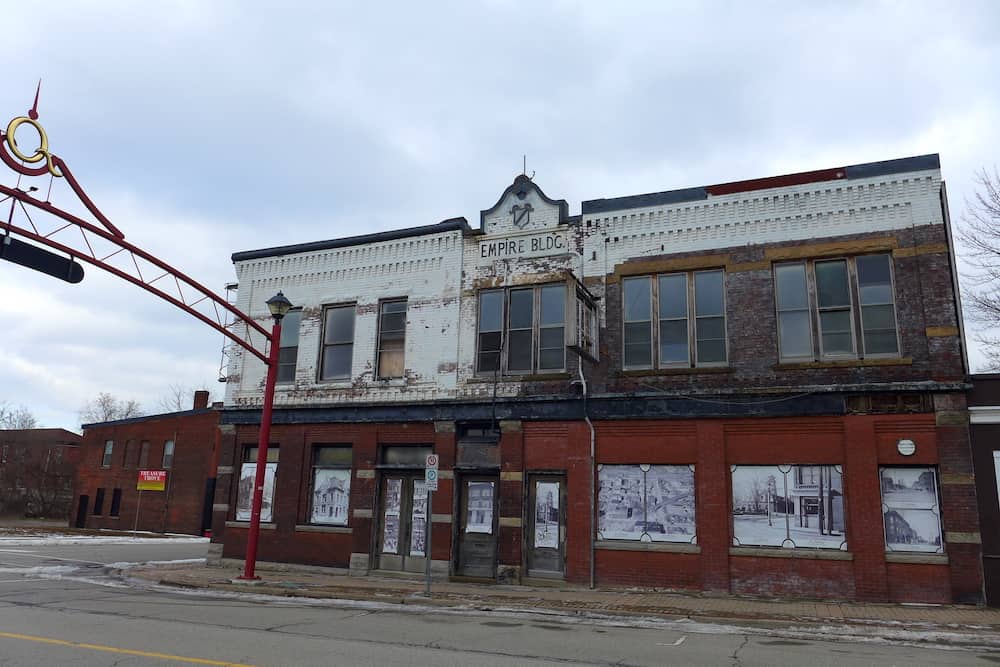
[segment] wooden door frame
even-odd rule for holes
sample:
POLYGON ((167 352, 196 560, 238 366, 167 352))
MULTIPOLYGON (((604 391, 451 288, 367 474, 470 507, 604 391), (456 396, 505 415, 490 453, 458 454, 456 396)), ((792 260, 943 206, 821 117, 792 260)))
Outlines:
POLYGON ((522 561, 521 566, 525 578, 538 578, 556 580, 566 580, 566 562, 568 558, 568 524, 569 520, 568 509, 568 476, 566 470, 546 470, 524 471, 524 478, 522 504, 523 511, 522 522, 522 561), (561 579, 540 574, 532 575, 529 569, 529 543, 533 548, 534 538, 534 505, 529 502, 533 497, 532 483, 539 478, 549 478, 560 482, 560 518, 561 526, 564 531, 562 553, 562 575, 561 579))
POLYGON ((499 566, 499 513, 500 471, 496 469, 456 469, 454 473, 452 548, 450 567, 452 571, 452 577, 464 580, 487 581, 495 581, 499 566), (462 575, 460 571, 461 544, 463 529, 463 518, 467 517, 467 484, 470 481, 489 481, 494 483, 492 527, 493 547, 492 569, 493 573, 491 577, 479 577, 462 575))

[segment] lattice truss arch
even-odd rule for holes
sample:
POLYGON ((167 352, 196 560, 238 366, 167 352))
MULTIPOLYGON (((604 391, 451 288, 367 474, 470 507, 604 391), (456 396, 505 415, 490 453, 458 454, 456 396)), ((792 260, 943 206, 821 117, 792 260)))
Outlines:
POLYGON ((46 132, 37 122, 37 92, 34 106, 26 116, 14 118, 0 135, 0 158, 17 176, 13 185, 0 184, 0 237, 15 234, 67 257, 96 266, 157 296, 207 324, 267 364, 271 333, 224 298, 150 253, 126 241, 123 233, 107 219, 82 189, 63 159, 49 152, 46 132), (35 129, 37 147, 30 155, 19 146, 16 136, 31 133, 25 125, 35 129), (68 203, 58 206, 53 203, 53 195, 65 194, 63 183, 69 188, 68 203), (45 192, 44 200, 35 194, 45 192))

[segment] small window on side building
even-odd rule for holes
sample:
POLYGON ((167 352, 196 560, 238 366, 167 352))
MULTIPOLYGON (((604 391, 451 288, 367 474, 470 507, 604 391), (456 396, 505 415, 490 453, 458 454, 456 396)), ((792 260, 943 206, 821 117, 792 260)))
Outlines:
POLYGON ((169 440, 165 442, 162 463, 162 469, 171 469, 174 457, 174 452, 175 444, 173 440, 169 440))
POLYGON ((114 444, 113 440, 107 440, 105 443, 103 456, 102 461, 102 468, 111 468, 114 444))
POLYGON ((113 492, 110 510, 110 516, 114 517, 118 517, 120 513, 120 510, 122 491, 120 488, 115 488, 113 492))
POLYGON ((98 516, 103 514, 103 508, 105 493, 105 488, 98 488, 96 492, 95 497, 93 509, 93 515, 98 516))

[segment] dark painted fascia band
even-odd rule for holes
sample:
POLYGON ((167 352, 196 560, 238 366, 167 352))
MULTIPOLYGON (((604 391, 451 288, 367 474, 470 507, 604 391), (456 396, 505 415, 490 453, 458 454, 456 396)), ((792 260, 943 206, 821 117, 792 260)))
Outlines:
POLYGON ((147 415, 111 421, 90 423, 81 425, 81 429, 98 428, 140 423, 150 421, 161 419, 167 419, 219 412, 216 408, 209 407, 199 409, 157 414, 153 415, 147 415))

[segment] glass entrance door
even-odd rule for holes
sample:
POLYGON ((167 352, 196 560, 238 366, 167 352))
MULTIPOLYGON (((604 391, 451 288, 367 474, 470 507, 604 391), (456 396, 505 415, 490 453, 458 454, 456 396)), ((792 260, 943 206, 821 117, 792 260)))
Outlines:
POLYGON ((555 578, 564 578, 565 574, 566 511, 565 492, 565 477, 550 475, 531 475, 529 479, 528 493, 527 564, 528 576, 555 578))
POLYGON ((428 516, 427 495, 423 477, 413 473, 397 474, 383 475, 380 487, 380 508, 376 562, 376 569, 422 573, 425 569, 426 531, 428 516))

